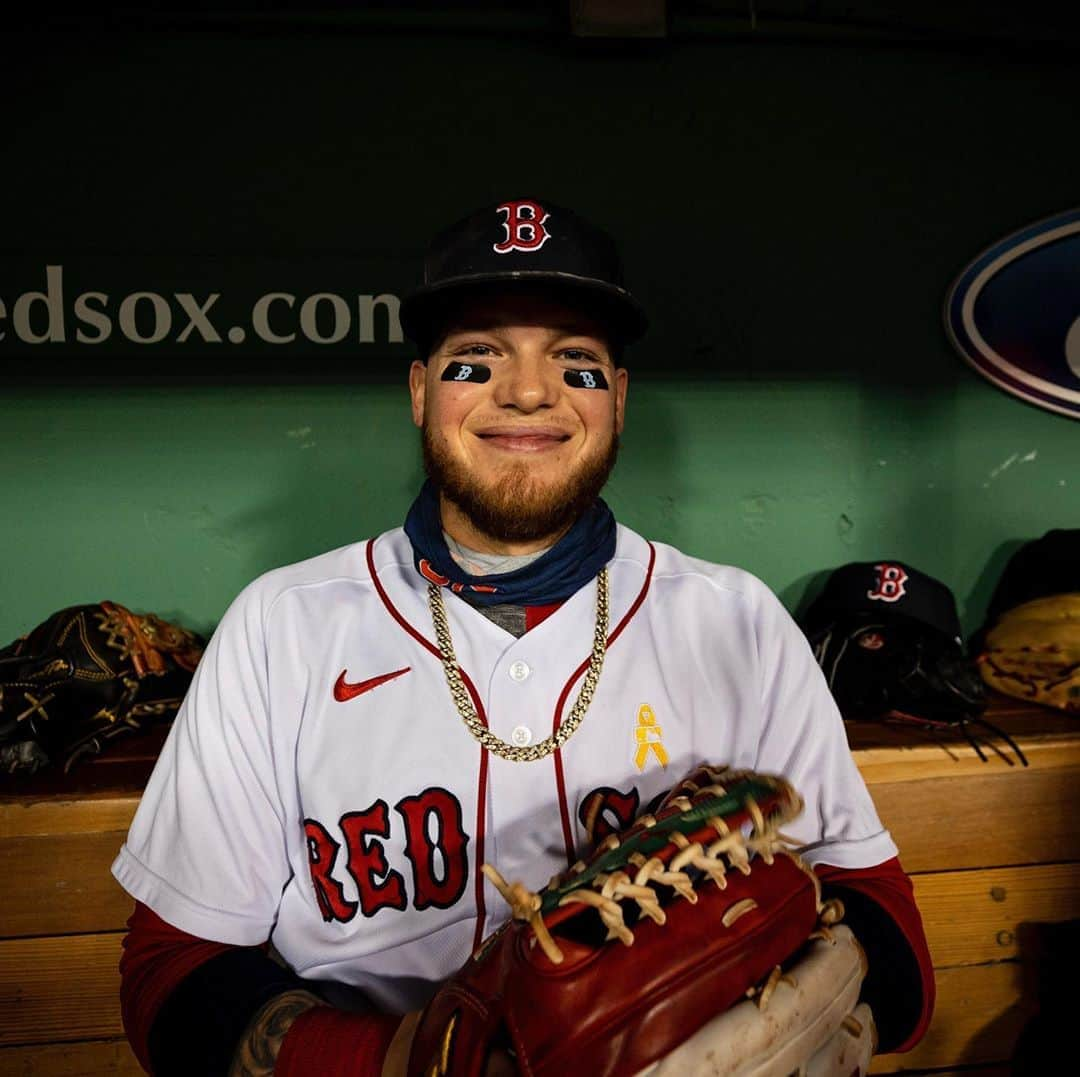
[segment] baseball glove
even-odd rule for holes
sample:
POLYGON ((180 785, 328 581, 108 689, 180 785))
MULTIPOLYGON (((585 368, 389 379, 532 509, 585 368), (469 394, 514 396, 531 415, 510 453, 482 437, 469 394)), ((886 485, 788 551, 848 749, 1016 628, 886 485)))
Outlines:
MULTIPOLYGON (((854 614, 829 623, 807 635, 844 720, 881 720, 941 732, 956 728, 965 736, 981 760, 988 758, 973 732, 972 723, 1003 741, 1025 767, 1029 764, 1020 746, 1007 732, 984 716, 988 701, 986 686, 975 661, 968 658, 957 642, 908 618, 854 614)), ((995 746, 994 751, 1011 766, 1013 761, 995 746)))
POLYGON ((851 932, 835 926, 844 913, 839 902, 823 902, 815 873, 793 852, 779 828, 802 811, 802 800, 784 779, 749 772, 702 767, 670 791, 654 814, 641 815, 628 830, 607 837, 590 855, 535 894, 520 883, 509 884, 488 864, 483 869, 512 907, 513 918, 486 941, 460 971, 440 988, 421 1016, 412 1041, 408 1075, 481 1075, 491 1050, 509 1053, 520 1073, 542 1077, 573 1072, 608 1077, 738 1074, 777 1075, 808 1072, 862 1074, 873 1047, 873 1024, 866 1010, 854 1013, 867 964, 851 932), (828 1057, 842 1058, 843 1070, 829 1069, 828 1057))
POLYGON ((66 773, 81 756, 100 753, 108 741, 141 728, 145 722, 166 721, 175 716, 206 643, 200 636, 151 614, 137 615, 117 603, 106 601, 96 604, 74 606, 56 612, 25 636, 0 650, 0 772, 33 771, 49 763, 62 765, 66 773))
POLYGON ((883 719, 894 715, 911 716, 930 721, 951 722, 982 713, 986 706, 985 685, 957 643, 911 619, 857 613, 838 618, 808 635, 813 650, 843 717, 849 720, 883 719))
POLYGON ((1007 695, 1072 712, 1080 712, 1080 593, 1067 593, 1039 598, 1019 605, 999 616, 996 623, 986 635, 983 648, 977 659, 978 669, 984 681, 991 687, 1007 695))

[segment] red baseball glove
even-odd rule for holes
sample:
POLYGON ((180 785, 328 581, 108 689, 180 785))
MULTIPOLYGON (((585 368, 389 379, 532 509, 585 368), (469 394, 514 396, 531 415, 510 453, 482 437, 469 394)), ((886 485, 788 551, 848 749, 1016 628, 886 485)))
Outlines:
POLYGON ((784 779, 750 772, 701 768, 673 788, 654 815, 641 815, 626 832, 610 836, 589 856, 535 894, 519 883, 508 885, 489 864, 483 869, 511 905, 514 917, 486 941, 460 971, 439 990, 421 1016, 410 1051, 409 1077, 482 1074, 490 1052, 506 1051, 522 1074, 541 1076, 583 1073, 591 1075, 770 1073, 785 1075, 799 1069, 839 1034, 844 1076, 864 1072, 873 1044, 872 1020, 852 1018, 866 961, 850 932, 831 930, 844 911, 838 902, 822 903, 816 875, 788 847, 778 829, 802 811, 802 799, 784 779), (813 957, 820 966, 823 949, 839 963, 800 982, 790 968, 813 957), (744 1040, 725 1063, 718 1062, 713 1022, 727 1018, 720 1041, 744 1040), (779 1068, 760 1067, 767 1055, 779 1068))

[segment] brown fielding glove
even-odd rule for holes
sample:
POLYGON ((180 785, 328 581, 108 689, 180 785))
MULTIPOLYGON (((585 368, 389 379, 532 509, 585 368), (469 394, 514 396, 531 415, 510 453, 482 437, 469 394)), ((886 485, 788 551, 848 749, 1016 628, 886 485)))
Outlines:
POLYGON ((542 1077, 581 1073, 596 1077, 738 1073, 786 1076, 817 1059, 815 1073, 863 1073, 873 1046, 873 1023, 863 1006, 861 1022, 852 1014, 866 969, 864 955, 849 931, 832 928, 844 912, 838 902, 822 903, 818 881, 778 830, 802 811, 802 799, 784 779, 745 771, 699 768, 670 792, 654 815, 641 815, 627 831, 606 838, 590 856, 534 894, 519 882, 509 886, 489 864, 483 869, 509 902, 514 914, 437 993, 423 1013, 412 1042, 408 1076, 481 1075, 490 1051, 510 1053, 520 1073, 542 1077), (841 1069, 824 1066, 822 1048, 830 1048, 841 1069), (737 1025, 710 1034, 712 1022, 733 1019, 737 1025), (716 1043, 725 1044, 727 1059, 720 1061, 716 1043))
POLYGON ((107 602, 75 606, 54 613, 26 636, 0 650, 0 772, 33 771, 46 764, 61 765, 66 773, 80 756, 99 753, 108 741, 141 728, 146 723, 171 720, 179 708, 205 644, 200 636, 151 614, 137 615, 117 603, 107 602))
POLYGON ((1080 713, 1080 593, 1066 593, 1036 599, 1015 607, 1002 614, 986 636, 983 649, 977 660, 978 669, 984 681, 995 690, 1014 697, 1067 711, 1080 713))

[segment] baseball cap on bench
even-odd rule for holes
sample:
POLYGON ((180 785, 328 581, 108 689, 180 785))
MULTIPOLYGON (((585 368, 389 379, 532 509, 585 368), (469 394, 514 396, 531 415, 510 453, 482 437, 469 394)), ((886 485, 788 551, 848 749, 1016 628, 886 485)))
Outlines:
POLYGON ((905 563, 893 559, 867 562, 851 562, 836 569, 828 576, 823 590, 807 609, 801 620, 804 631, 811 635, 821 631, 838 618, 871 614, 888 618, 901 617, 931 629, 958 646, 962 645, 962 633, 953 592, 947 585, 905 563))
POLYGON ((625 286, 621 261, 612 237, 577 214, 543 199, 516 199, 478 210, 438 234, 429 246, 424 260, 422 284, 406 297, 399 310, 403 332, 416 343, 427 343, 432 326, 447 308, 467 294, 493 288, 541 286, 581 297, 614 329, 623 344, 633 342, 644 333, 648 323, 644 311, 625 286))

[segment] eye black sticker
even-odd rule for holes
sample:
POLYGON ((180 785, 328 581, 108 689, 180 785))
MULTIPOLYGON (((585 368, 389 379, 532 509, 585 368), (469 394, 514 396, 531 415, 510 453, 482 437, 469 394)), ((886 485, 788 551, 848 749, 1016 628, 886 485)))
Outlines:
POLYGON ((602 371, 598 369, 591 370, 565 370, 564 379, 569 386, 579 388, 608 390, 609 386, 602 371))
POLYGON ((489 381, 491 374, 489 366, 477 363, 463 363, 455 361, 449 364, 441 377, 442 381, 469 382, 481 383, 489 381))

